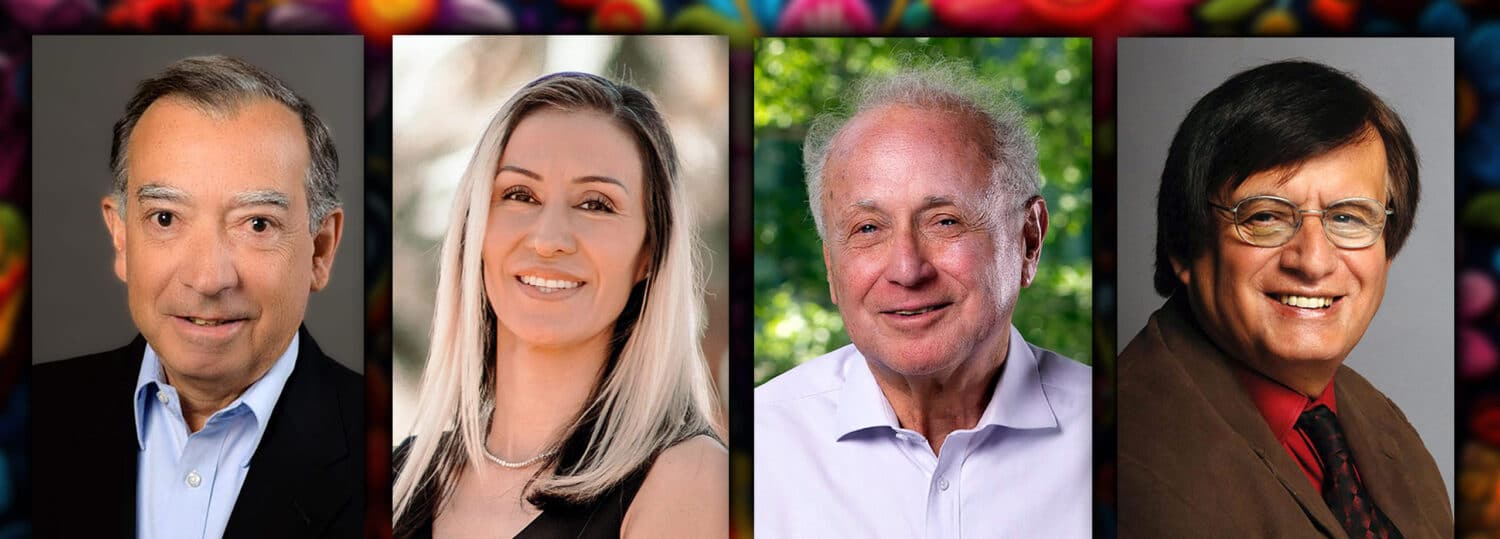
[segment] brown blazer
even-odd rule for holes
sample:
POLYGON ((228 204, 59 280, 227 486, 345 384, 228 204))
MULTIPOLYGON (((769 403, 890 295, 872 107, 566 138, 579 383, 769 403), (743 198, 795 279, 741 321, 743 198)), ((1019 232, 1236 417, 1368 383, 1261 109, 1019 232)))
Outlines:
MULTIPOLYGON (((1236 377, 1231 362, 1197 327, 1186 299, 1180 293, 1159 309, 1118 358, 1119 537, 1347 537, 1330 510, 1291 456, 1280 445, 1236 377)), ((1338 414, 1363 482, 1377 504, 1406 538, 1452 537, 1455 533, 1447 490, 1432 456, 1398 407, 1351 368, 1341 366, 1334 377, 1338 414)))

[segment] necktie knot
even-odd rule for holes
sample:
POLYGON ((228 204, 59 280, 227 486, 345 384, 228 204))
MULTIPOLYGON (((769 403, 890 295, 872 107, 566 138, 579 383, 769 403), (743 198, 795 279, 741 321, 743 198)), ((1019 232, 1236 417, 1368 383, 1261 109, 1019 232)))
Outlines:
POLYGON ((1348 452, 1347 441, 1336 417, 1330 409, 1323 405, 1318 405, 1313 409, 1303 412, 1296 423, 1296 428, 1305 433, 1325 463, 1325 467, 1332 467, 1326 462, 1335 458, 1347 458, 1348 452))

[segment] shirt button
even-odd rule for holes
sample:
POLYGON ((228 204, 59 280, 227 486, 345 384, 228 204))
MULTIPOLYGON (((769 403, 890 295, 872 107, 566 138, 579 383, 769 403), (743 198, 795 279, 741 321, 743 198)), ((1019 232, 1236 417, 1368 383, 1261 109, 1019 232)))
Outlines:
POLYGON ((169 400, 168 396, 164 390, 158 390, 156 396, 160 403, 164 404, 168 404, 169 400))
POLYGON ((944 478, 939 478, 938 486, 941 491, 947 491, 950 485, 948 481, 944 478))
POLYGON ((186 483, 189 487, 193 488, 197 488, 201 483, 201 476, 195 471, 191 471, 186 477, 186 483))

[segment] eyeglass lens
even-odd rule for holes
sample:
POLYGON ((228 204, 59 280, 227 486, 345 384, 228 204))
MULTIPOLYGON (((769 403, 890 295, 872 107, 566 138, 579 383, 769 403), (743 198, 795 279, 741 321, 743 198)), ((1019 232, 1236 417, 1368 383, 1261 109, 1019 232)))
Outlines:
POLYGON ((1296 206, 1284 200, 1267 197, 1253 197, 1240 202, 1235 212, 1236 224, 1242 238, 1253 245, 1269 247, 1285 244, 1295 235, 1303 213, 1321 214, 1322 225, 1328 238, 1336 245, 1343 248, 1361 248, 1374 243, 1382 231, 1386 214, 1383 207, 1375 201, 1367 199, 1344 200, 1328 207, 1320 212, 1315 210, 1299 210, 1296 206))

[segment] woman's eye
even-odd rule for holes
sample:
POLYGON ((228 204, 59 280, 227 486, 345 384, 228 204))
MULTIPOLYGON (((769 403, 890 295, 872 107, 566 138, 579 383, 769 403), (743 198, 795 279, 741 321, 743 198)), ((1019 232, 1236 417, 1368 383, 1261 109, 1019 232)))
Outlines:
POLYGON ((591 199, 583 202, 578 207, 586 211, 607 212, 614 212, 613 207, 603 200, 595 200, 591 199))
POLYGON ((950 217, 941 219, 936 223, 942 226, 953 226, 958 224, 958 220, 950 217))
POLYGON ((518 190, 509 192, 503 195, 503 199, 506 200, 516 201, 526 203, 534 203, 536 200, 531 194, 525 191, 518 190))
POLYGON ((878 226, 871 224, 867 223, 863 224, 856 228, 856 233, 862 234, 866 234, 873 233, 879 230, 878 226))

